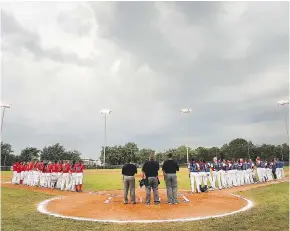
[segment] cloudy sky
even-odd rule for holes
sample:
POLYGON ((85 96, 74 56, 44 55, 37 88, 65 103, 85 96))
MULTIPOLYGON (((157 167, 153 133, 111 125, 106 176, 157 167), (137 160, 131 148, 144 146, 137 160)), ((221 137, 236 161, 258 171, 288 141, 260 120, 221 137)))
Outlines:
POLYGON ((123 144, 130 141, 136 142, 139 147, 151 147, 160 151, 186 143, 191 147, 206 146, 219 146, 237 137, 249 139, 256 143, 269 143, 278 144, 287 141, 283 117, 283 109, 277 106, 277 100, 289 98, 289 31, 289 8, 287 2, 119 2, 76 3, 38 2, 2 4, 1 30, 2 46, 1 99, 2 103, 10 103, 14 106, 5 112, 2 141, 11 143, 16 152, 27 146, 35 146, 39 148, 59 142, 69 149, 79 149, 85 157, 97 157, 104 142, 104 118, 99 114, 101 108, 109 108, 113 111, 108 120, 108 145, 123 144), (184 107, 193 108, 190 115, 182 116, 179 110, 184 107), (185 134, 185 123, 189 133, 185 134))

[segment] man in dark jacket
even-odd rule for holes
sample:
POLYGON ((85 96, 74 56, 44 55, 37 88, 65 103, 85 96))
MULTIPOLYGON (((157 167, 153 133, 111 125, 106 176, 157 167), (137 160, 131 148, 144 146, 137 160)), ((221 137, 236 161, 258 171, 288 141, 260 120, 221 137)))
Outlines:
POLYGON ((151 153, 149 159, 143 166, 142 171, 143 175, 142 177, 143 179, 146 178, 145 191, 146 189, 146 204, 150 204, 151 194, 151 188, 153 191, 154 199, 154 203, 156 204, 160 204, 158 189, 159 182, 158 177, 158 172, 160 167, 158 162, 154 160, 154 153, 151 153))
POLYGON ((166 182, 167 197, 168 199, 167 203, 170 204, 178 204, 177 195, 177 179, 176 172, 179 171, 179 167, 177 162, 176 161, 172 159, 172 153, 169 153, 168 156, 168 160, 166 160, 163 164, 162 168, 165 182, 166 182))
POLYGON ((135 189, 135 174, 137 173, 137 169, 136 165, 132 164, 132 162, 129 163, 124 165, 122 169, 123 180, 124 186, 124 204, 128 204, 128 192, 130 189, 130 199, 131 203, 136 204, 135 189))

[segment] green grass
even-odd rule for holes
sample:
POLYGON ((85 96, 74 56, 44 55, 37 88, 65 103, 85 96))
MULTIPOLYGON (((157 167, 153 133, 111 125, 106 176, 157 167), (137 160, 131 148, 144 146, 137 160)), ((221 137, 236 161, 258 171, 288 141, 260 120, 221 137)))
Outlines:
POLYGON ((289 230, 289 209, 288 205, 289 195, 289 182, 253 189, 239 194, 255 201, 255 207, 249 211, 235 215, 222 218, 206 220, 197 222, 153 224, 128 224, 124 225, 116 224, 105 224, 90 222, 73 221, 66 219, 61 219, 41 214, 36 211, 37 203, 51 197, 51 195, 18 189, 14 189, 2 187, 2 230, 7 231, 15 231, 13 230, 24 231, 63 231, 68 230, 72 231, 99 230, 108 230, 112 231, 127 230, 136 230, 140 231, 145 230, 231 230, 289 230))
MULTIPOLYGON (((140 231, 147 230, 206 230, 275 230, 289 230, 289 208, 288 204, 289 198, 289 182, 285 182, 280 184, 275 184, 260 188, 251 189, 251 190, 238 193, 241 195, 254 201, 255 207, 246 212, 224 218, 212 219, 197 222, 148 224, 128 224, 124 225, 116 224, 105 224, 90 222, 73 221, 66 219, 61 219, 41 214, 36 211, 36 207, 38 203, 53 196, 48 194, 20 189, 16 189, 1 187, 2 191, 2 230, 7 231, 44 231, 58 231, 71 230, 69 231, 104 230, 116 231, 123 230, 136 230, 140 231)), ((88 170, 85 176, 84 183, 85 190, 98 190, 121 189, 122 185, 120 173, 120 170, 107 170, 108 174, 103 170, 88 170)), ((189 189, 190 187, 187 169, 182 169, 178 174, 179 188, 185 189, 189 189)), ((11 172, 2 172, 2 176, 11 176, 11 172)), ((164 187, 164 182, 161 177, 161 187, 164 187)), ((286 174, 289 168, 285 169, 286 174)))

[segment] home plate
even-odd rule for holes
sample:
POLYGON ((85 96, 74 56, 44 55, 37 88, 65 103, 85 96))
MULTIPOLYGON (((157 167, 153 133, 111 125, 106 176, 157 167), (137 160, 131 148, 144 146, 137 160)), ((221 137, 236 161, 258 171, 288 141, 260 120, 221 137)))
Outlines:
POLYGON ((110 197, 103 203, 107 204, 111 201, 112 197, 110 197))

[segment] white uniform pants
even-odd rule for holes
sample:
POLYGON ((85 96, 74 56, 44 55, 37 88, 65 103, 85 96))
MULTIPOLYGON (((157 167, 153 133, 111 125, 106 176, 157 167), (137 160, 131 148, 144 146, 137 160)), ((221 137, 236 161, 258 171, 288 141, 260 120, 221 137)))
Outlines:
POLYGON ((69 186, 70 181, 69 183, 70 178, 70 174, 68 173, 63 173, 61 176, 61 190, 65 190, 64 189, 67 191, 71 189, 69 187, 70 185, 69 186))
POLYGON ((76 173, 72 173, 71 176, 71 180, 70 189, 71 191, 75 191, 75 189, 77 178, 77 174, 76 173))
POLYGON ((76 185, 79 185, 83 183, 83 173, 76 173, 76 185))
POLYGON ((46 188, 50 188, 51 186, 51 173, 45 173, 45 186, 46 188))
POLYGON ((233 185, 233 170, 228 170, 227 173, 227 183, 228 187, 232 187, 233 185))
POLYGON ((190 172, 190 177, 191 187, 191 191, 194 192, 195 192, 195 190, 196 188, 198 192, 202 192, 200 190, 201 181, 200 183, 200 177, 198 172, 190 172))
POLYGON ((221 179, 222 187, 225 188, 227 188, 227 175, 226 171, 222 170, 220 171, 221 179))
POLYGON ((257 169, 257 173, 259 180, 259 182, 264 182, 265 180, 264 176, 263 175, 263 169, 259 167, 257 169))
POLYGON ((203 183, 205 185, 207 185, 208 180, 208 176, 207 176, 206 172, 199 172, 200 181, 201 185, 203 183))
POLYGON ((213 181, 213 185, 212 185, 215 190, 216 186, 216 180, 218 183, 218 188, 220 189, 222 188, 221 179, 221 175, 220 171, 213 171, 212 174, 213 181))
POLYGON ((11 183, 12 181, 12 184, 16 184, 16 177, 17 171, 13 171, 13 175, 12 179, 11 183))
POLYGON ((62 188, 61 187, 62 173, 57 173, 57 181, 56 188, 58 189, 62 188))
POLYGON ((247 169, 246 172, 247 172, 247 176, 249 180, 249 183, 252 184, 255 182, 253 180, 252 169, 247 169))

